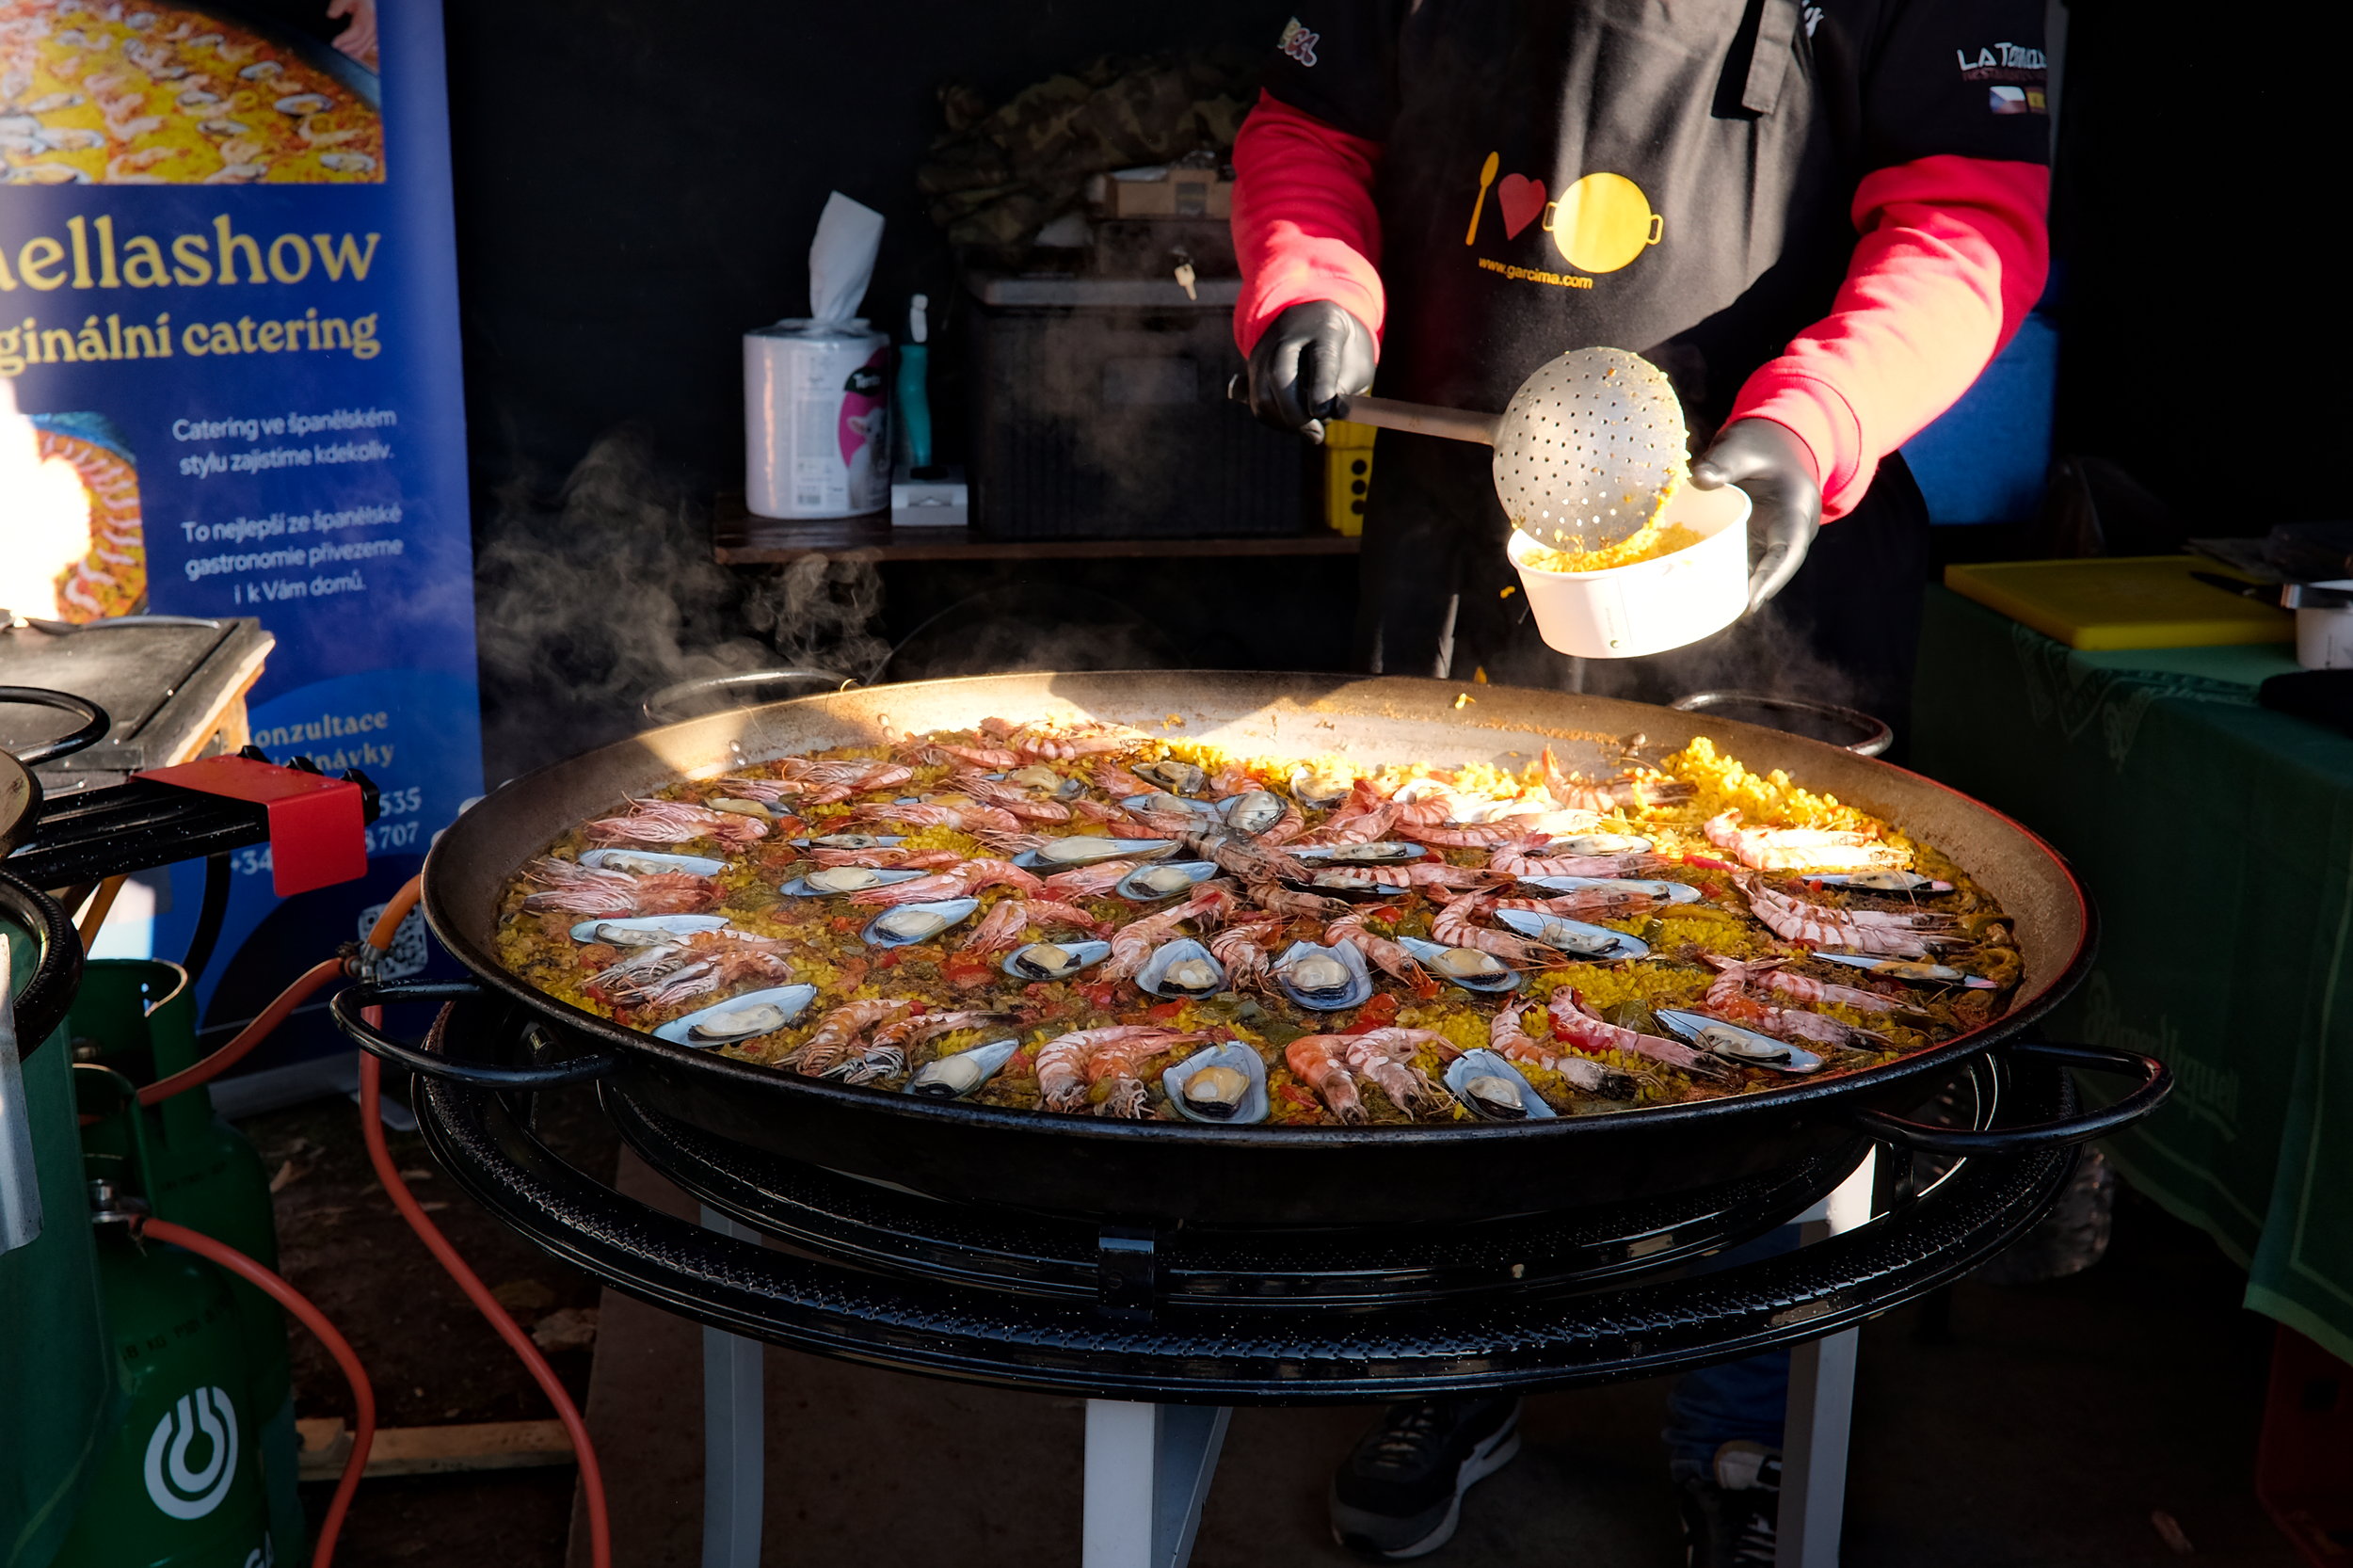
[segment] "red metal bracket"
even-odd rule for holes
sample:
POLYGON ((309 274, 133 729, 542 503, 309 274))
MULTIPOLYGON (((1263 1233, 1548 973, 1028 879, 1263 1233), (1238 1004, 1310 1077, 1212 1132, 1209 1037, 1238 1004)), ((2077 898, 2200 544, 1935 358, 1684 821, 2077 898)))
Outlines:
POLYGON ((204 793, 262 805, 266 812, 271 847, 274 892, 281 898, 361 877, 366 872, 365 810, 361 790, 357 782, 275 765, 238 755, 223 755, 186 763, 142 771, 137 777, 204 793))

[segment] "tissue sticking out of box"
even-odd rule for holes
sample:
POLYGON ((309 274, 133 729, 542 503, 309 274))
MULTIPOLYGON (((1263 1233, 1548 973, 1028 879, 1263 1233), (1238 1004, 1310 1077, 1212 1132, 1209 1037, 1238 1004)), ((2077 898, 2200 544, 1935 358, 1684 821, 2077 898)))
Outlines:
POLYGON ((837 191, 831 193, 820 218, 809 252, 810 317, 824 324, 853 320, 871 282, 885 224, 884 216, 837 191))

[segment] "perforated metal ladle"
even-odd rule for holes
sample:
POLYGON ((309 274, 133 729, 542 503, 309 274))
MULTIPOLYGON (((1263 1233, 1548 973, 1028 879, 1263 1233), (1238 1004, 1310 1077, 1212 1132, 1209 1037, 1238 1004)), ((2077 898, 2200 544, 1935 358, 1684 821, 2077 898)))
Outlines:
POLYGON ((1594 347, 1568 351, 1541 367, 1522 383, 1499 416, 1366 395, 1337 400, 1334 417, 1384 428, 1493 446, 1493 477, 1498 499, 1515 527, 1548 544, 1594 550, 1619 541, 1650 520, 1666 490, 1684 474, 1688 460, 1687 429, 1679 402, 1666 375, 1637 354, 1617 348, 1594 347))

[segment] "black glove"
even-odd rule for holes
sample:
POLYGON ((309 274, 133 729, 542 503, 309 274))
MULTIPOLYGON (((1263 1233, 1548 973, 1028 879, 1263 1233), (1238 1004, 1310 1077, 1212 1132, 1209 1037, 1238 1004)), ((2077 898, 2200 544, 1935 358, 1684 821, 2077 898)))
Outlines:
POLYGON ((1765 547, 1749 581, 1749 607, 1752 612, 1781 591, 1799 569, 1820 525, 1821 495, 1811 453, 1790 430, 1773 421, 1753 418, 1730 423, 1690 469, 1690 483, 1699 489, 1715 489, 1729 484, 1743 489, 1752 500, 1751 536, 1765 547))
POLYGON ((1272 322, 1251 354, 1248 366, 1248 402, 1255 415, 1281 430, 1298 432, 1319 445, 1323 438, 1322 419, 1332 416, 1329 406, 1337 399, 1364 392, 1373 378, 1377 354, 1370 330, 1350 312, 1329 301, 1312 301, 1287 308, 1272 322))

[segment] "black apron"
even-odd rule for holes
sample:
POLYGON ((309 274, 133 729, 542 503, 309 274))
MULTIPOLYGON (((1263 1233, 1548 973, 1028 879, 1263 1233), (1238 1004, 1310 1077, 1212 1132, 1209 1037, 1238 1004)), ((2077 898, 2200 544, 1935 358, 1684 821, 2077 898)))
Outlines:
MULTIPOLYGON (((1805 17, 1796 0, 1411 0, 1396 16, 1395 48, 1376 72, 1337 57, 1326 72, 1292 65, 1269 82, 1277 95, 1353 129, 1377 119, 1388 319, 1376 390, 1390 396, 1494 411, 1532 370, 1567 348, 1605 344, 1641 351, 1673 379, 1699 447, 1705 447, 1746 377, 1829 309, 1855 244, 1848 206, 1861 172, 1849 93, 1818 94, 1805 17), (1347 101, 1341 82, 1385 78, 1381 107, 1347 101)), ((1754 642, 1755 625, 1666 660, 1578 663, 1550 652, 1535 635, 1503 550, 1510 527, 1494 494, 1487 449, 1384 432, 1376 450, 1367 511, 1357 659, 1369 671, 1602 689, 1660 700, 1678 695, 1689 669, 1714 667, 1754 642)), ((1883 712, 1910 685, 1903 615, 1879 614, 1865 636, 1811 609, 1841 559, 1909 571, 1860 588, 1881 602, 1915 600, 1927 544, 1916 488, 1883 476, 1865 504, 1827 531, 1769 624, 1810 636, 1809 689, 1824 696, 1869 695, 1883 712)))

